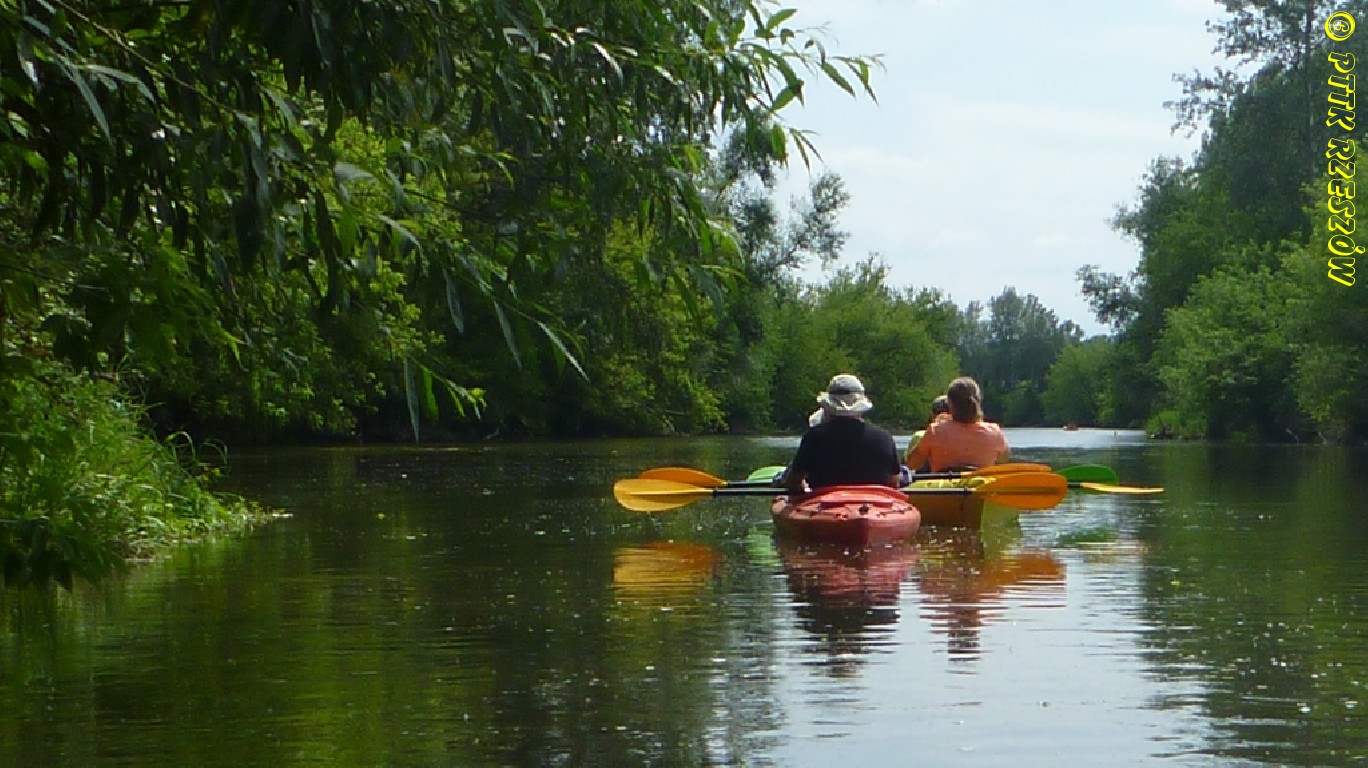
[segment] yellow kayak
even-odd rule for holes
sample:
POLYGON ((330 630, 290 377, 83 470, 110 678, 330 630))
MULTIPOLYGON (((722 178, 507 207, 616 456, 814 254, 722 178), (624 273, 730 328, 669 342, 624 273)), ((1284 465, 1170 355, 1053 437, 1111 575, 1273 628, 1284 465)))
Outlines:
MULTIPOLYGON (((921 513, 921 524, 925 526, 952 526, 976 528, 980 526, 985 497, 977 494, 949 495, 915 494, 909 497, 921 513)), ((930 488, 964 488, 980 486, 993 481, 993 477, 974 477, 970 478, 917 480, 903 489, 930 488)))

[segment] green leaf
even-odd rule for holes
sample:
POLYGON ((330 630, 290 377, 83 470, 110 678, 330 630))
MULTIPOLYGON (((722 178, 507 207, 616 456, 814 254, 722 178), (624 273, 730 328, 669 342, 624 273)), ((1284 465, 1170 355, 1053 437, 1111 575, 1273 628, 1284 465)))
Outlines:
POLYGON ((377 214, 377 218, 392 228, 397 235, 414 247, 417 251, 422 251, 422 243, 415 235, 400 222, 390 217, 383 214, 377 214))
POLYGON ((847 79, 831 61, 825 60, 819 65, 827 77, 852 96, 856 95, 853 87, 847 79))
POLYGON ((542 331, 551 341, 564 359, 570 362, 583 379, 587 381, 589 377, 576 358, 568 349, 561 338, 549 327, 543 322, 537 320, 537 324, 542 331))
POLYGON ((345 162, 337 162, 334 167, 334 176, 338 184, 346 184, 359 180, 370 181, 374 180, 374 176, 370 173, 352 164, 345 162))
POLYGON ((786 21, 797 13, 797 9, 791 8, 786 8, 778 11, 769 18, 764 28, 766 32, 772 32, 781 24, 786 21))
POLYGON ((791 86, 785 86, 775 98, 770 111, 777 113, 783 109, 796 98, 802 104, 801 83, 797 89, 791 86))
POLYGON ((439 414, 436 398, 433 385, 433 373, 425 366, 421 366, 422 382, 421 392, 423 396, 423 401, 427 412, 431 418, 436 419, 439 414))
POLYGON ((776 124, 771 128, 770 135, 771 150, 773 155, 781 161, 784 160, 787 154, 787 136, 782 126, 776 124))
POLYGON ((464 318, 455 279, 450 269, 444 269, 443 274, 447 304, 452 321, 458 332, 464 334, 465 328, 464 318))
POLYGON ((591 45, 609 66, 619 84, 623 83, 624 77, 621 67, 609 51, 601 44, 594 41, 591 45))
POLYGON ((517 367, 522 370, 523 365, 521 357, 513 331, 501 303, 495 300, 493 306, 497 319, 505 340, 507 348, 511 354, 517 367))
POLYGON ((414 436, 415 443, 419 442, 420 428, 420 416, 418 408, 419 399, 413 363, 409 357, 405 357, 403 364, 403 373, 407 407, 414 436))
POLYGON ((484 402, 484 390, 479 388, 471 390, 457 385, 443 377, 441 380, 450 395, 453 405, 461 417, 465 417, 467 404, 473 409, 475 417, 479 419, 484 402))
POLYGON ((106 139, 112 144, 113 138, 106 116, 98 100, 83 76, 65 57, 58 56, 55 60, 59 67, 76 87, 84 100, 106 139))
POLYGON ((134 86, 147 102, 151 102, 155 100, 152 92, 142 80, 128 72, 97 64, 83 64, 81 68, 89 72, 134 86))

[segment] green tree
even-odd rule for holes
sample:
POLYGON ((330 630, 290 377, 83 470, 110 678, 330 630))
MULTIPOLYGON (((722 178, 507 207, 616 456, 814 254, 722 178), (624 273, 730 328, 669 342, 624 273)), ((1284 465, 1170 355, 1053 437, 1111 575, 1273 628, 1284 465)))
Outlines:
POLYGON ((1109 396, 1108 379, 1112 369, 1114 341, 1106 337, 1094 337, 1082 342, 1066 346, 1049 369, 1042 398, 1045 420, 1050 423, 1096 426, 1112 423, 1116 409, 1109 396))
POLYGON ((770 342, 779 301, 794 294, 797 269, 814 259, 825 265, 838 260, 848 235, 839 226, 838 217, 850 199, 841 177, 828 171, 815 176, 805 197, 794 200, 787 216, 782 215, 774 201, 773 162, 766 162, 763 168, 740 174, 732 152, 722 158, 727 182, 719 191, 737 231, 740 265, 738 278, 719 303, 714 384, 723 394, 727 423, 734 429, 766 428, 772 425, 772 386, 777 353, 770 342))
MULTIPOLYGON (((1137 204, 1120 210, 1113 225, 1140 245, 1142 255, 1134 274, 1124 277, 1085 268, 1078 273, 1085 294, 1098 317, 1112 326, 1117 335, 1115 375, 1110 379, 1110 397, 1122 422, 1135 423, 1167 404, 1186 403, 1178 409, 1213 433, 1282 434, 1296 422, 1290 413, 1274 420, 1262 399, 1215 395, 1222 403, 1199 405, 1201 397, 1177 371, 1183 370, 1202 381, 1200 357, 1217 352, 1197 352, 1192 329, 1234 305, 1215 296, 1240 292, 1219 290, 1241 273, 1280 274, 1282 280, 1302 284, 1304 278, 1284 273, 1286 261, 1279 255, 1284 241, 1303 242, 1313 231, 1323 184, 1326 117, 1326 56, 1332 49, 1365 56, 1363 38, 1331 44, 1321 24, 1332 9, 1361 15, 1368 8, 1361 2, 1235 0, 1223 3, 1228 16, 1208 26, 1217 38, 1216 51, 1254 70, 1249 76, 1218 68, 1215 74, 1183 76, 1185 98, 1172 103, 1181 125, 1210 131, 1193 163, 1161 158, 1151 168, 1137 204), (1198 302, 1197 290, 1209 277, 1213 281, 1198 302), (1181 348, 1184 362, 1174 362, 1181 348), (1170 371, 1163 381, 1156 373, 1170 371)), ((1304 365, 1352 377, 1353 360, 1318 346, 1304 365)), ((1282 356, 1273 345, 1256 345, 1274 357, 1246 364, 1280 371, 1282 356)), ((1300 317, 1299 306, 1279 310, 1288 319, 1300 317)), ((1321 403, 1317 413, 1347 412, 1321 403)))
POLYGON ((1288 342, 1286 309, 1295 304, 1297 288, 1282 277, 1265 268, 1253 271, 1221 270, 1199 281, 1188 304, 1171 311, 1156 357, 1167 403, 1176 411, 1183 429, 1214 438, 1241 436, 1266 439, 1285 434, 1297 425, 1295 397, 1290 387, 1294 368, 1294 351, 1288 342))
MULTIPOLYGON (((55 408, 54 419, 76 423, 106 389, 79 400, 61 397, 68 377, 117 382, 151 400, 161 427, 256 439, 346 432, 399 423, 416 439, 426 418, 493 411, 531 429, 546 430, 560 414, 604 430, 704 430, 721 423, 712 359, 700 353, 743 267, 726 212, 713 207, 707 171, 715 138, 737 130, 767 142, 774 158, 811 154, 807 138, 780 117, 811 78, 827 78, 850 93, 869 90, 871 59, 830 54, 821 40, 793 25, 794 10, 731 0, 674 0, 601 4, 554 0, 420 0, 382 4, 331 0, 113 4, 81 0, 0 0, 0 220, 0 412, 13 419, 55 408), (624 401, 599 396, 615 376, 630 382, 624 401), (595 388, 583 385, 585 350, 604 351, 592 364, 595 388), (627 305, 596 327, 592 313, 615 302, 627 305), (549 395, 577 397, 576 408, 548 409, 549 395), (612 347, 587 336, 604 328, 612 347)), ((60 435, 38 451, 0 428, 0 501, 42 480, 52 502, 81 480, 40 471, 59 464, 102 476, 109 472, 60 435)), ((209 504, 171 479, 161 485, 192 517, 209 504)), ((143 426, 100 410, 123 434, 143 426)))
POLYGON ((876 404, 876 420, 889 425, 910 427, 923 425, 931 398, 940 393, 955 374, 957 362, 953 350, 938 343, 935 335, 947 314, 938 293, 905 289, 901 293, 887 286, 888 268, 872 256, 852 266, 837 270, 826 284, 808 289, 787 312, 776 374, 776 423, 790 428, 803 426, 814 407, 814 397, 834 373, 848 372, 860 375, 876 404))
POLYGON ((1045 389, 1047 372, 1067 344, 1081 341, 1082 331, 1070 320, 1061 321, 1032 294, 1021 295, 1009 287, 988 302, 988 317, 982 318, 983 306, 972 301, 963 312, 963 335, 959 348, 965 373, 975 378, 984 390, 985 412, 991 419, 1014 425, 1041 423, 1044 417, 1040 396, 1045 389))
POLYGON ((1296 352, 1294 384, 1297 403, 1321 439, 1339 442, 1368 435, 1368 405, 1362 394, 1368 386, 1368 305, 1361 298, 1362 285, 1345 286, 1328 278, 1325 219, 1320 219, 1309 244, 1289 250, 1283 259, 1285 281, 1302 289, 1288 308, 1286 335, 1296 352))

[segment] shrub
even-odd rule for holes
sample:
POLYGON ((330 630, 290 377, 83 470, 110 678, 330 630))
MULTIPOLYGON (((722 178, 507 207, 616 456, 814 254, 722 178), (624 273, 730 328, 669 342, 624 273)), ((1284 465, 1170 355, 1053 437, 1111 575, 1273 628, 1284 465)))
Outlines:
POLYGON ((130 404, 115 382, 87 377, 49 363, 25 361, 25 371, 0 379, 0 584, 11 586, 40 585, 55 581, 69 588, 75 576, 94 579, 132 557, 145 556, 157 547, 218 531, 242 528, 263 517, 263 509, 239 498, 215 495, 206 488, 215 472, 200 460, 192 443, 181 435, 160 441, 147 432, 141 409, 130 404))

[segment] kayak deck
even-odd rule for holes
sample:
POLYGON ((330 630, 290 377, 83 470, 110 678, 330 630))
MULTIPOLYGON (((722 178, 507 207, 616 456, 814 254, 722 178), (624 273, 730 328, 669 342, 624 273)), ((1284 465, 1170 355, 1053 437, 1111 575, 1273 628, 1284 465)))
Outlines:
POLYGON ((855 485, 824 488, 805 495, 792 502, 785 496, 776 497, 770 509, 777 532, 809 541, 827 542, 862 548, 915 536, 921 522, 921 513, 900 490, 885 486, 855 485))

